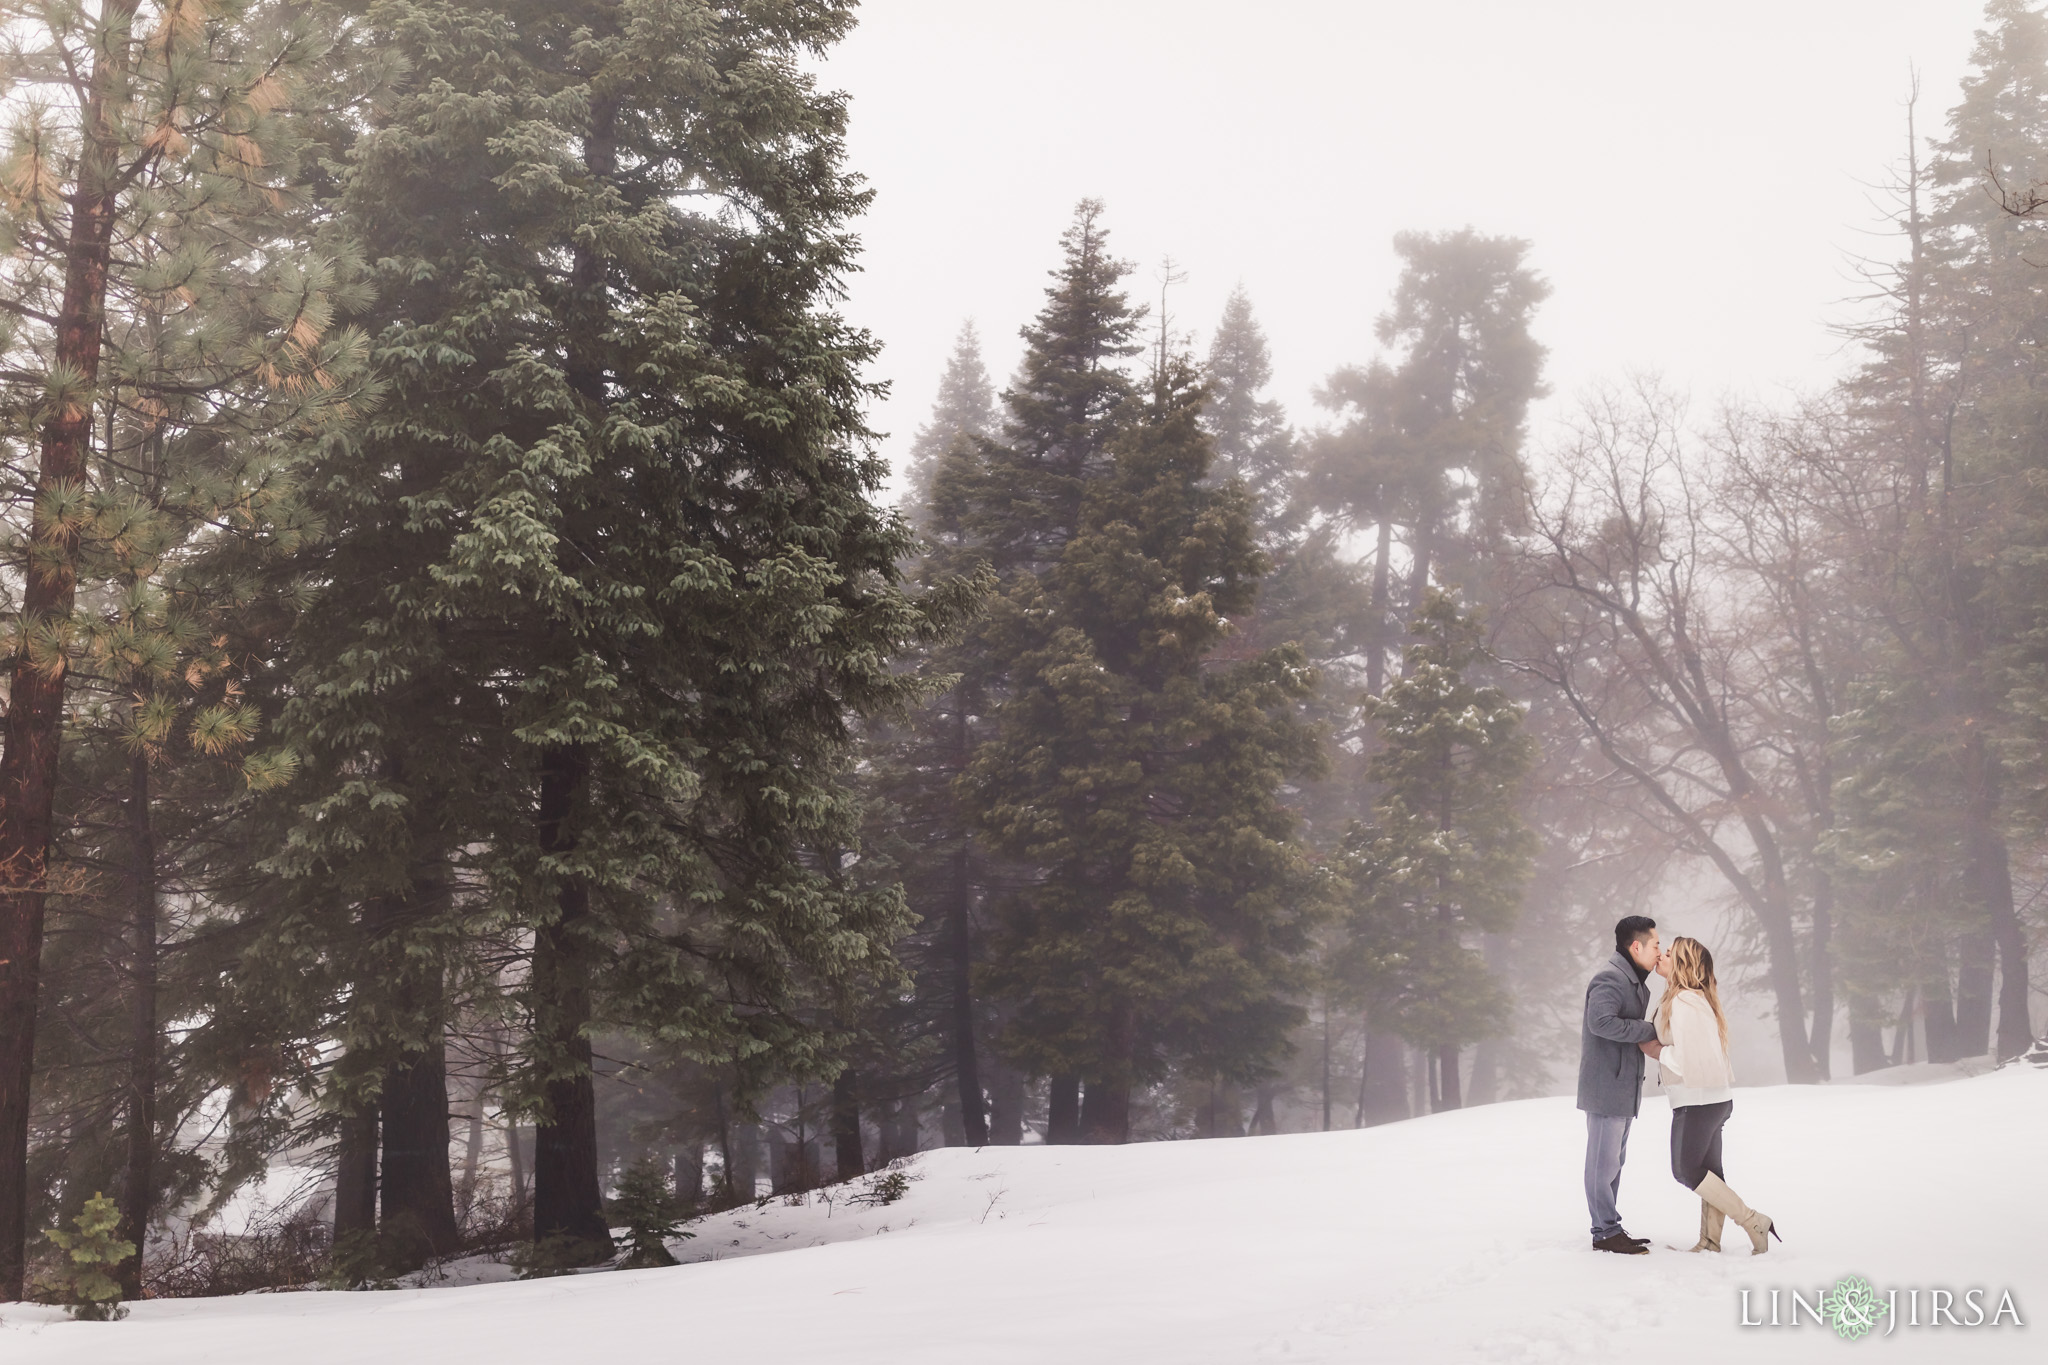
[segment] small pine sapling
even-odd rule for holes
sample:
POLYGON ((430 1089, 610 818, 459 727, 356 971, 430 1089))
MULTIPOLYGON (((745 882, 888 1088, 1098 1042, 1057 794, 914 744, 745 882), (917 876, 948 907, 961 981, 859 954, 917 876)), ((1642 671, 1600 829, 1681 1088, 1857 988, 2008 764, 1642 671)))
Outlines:
POLYGON ((898 1168, 875 1174, 871 1177, 865 1189, 851 1196, 849 1203, 871 1207, 885 1207, 902 1199, 908 1192, 911 1177, 898 1168))
POLYGON ((626 1255, 618 1268, 635 1269, 677 1265, 665 1244, 670 1239, 693 1236, 680 1228, 682 1209, 671 1190, 664 1166, 652 1158, 643 1158, 621 1174, 610 1206, 613 1223, 625 1226, 626 1255))
POLYGON ((134 1244, 115 1237, 121 1214, 113 1201, 97 1191, 73 1220, 78 1230, 75 1234, 52 1228, 47 1235, 64 1255, 52 1286, 62 1298, 72 1319, 83 1321, 115 1321, 127 1315, 121 1303, 121 1288, 115 1272, 137 1250, 134 1244))

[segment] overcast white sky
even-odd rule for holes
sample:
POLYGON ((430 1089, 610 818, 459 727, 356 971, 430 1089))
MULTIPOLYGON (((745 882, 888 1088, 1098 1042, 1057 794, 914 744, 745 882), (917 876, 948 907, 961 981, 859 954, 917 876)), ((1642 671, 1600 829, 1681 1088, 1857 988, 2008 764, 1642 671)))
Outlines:
POLYGON ((861 26, 824 66, 824 81, 852 95, 851 162, 880 193, 863 227, 865 271, 853 281, 848 313, 886 343, 879 371, 895 388, 874 418, 896 456, 924 417, 958 323, 976 319, 998 384, 1010 375, 1075 200, 1105 199, 1114 248, 1140 266, 1134 286, 1152 295, 1163 256, 1188 273, 1172 309, 1203 345, 1231 285, 1244 282, 1274 347, 1277 395, 1298 424, 1320 420, 1308 395, 1330 369, 1374 354, 1373 323, 1395 278, 1394 232, 1466 226, 1525 237, 1554 291, 1539 320, 1558 408, 1590 383, 1633 370, 1656 371, 1700 400, 1821 385, 1845 358, 1829 327, 1858 289, 1850 258, 1888 249, 1875 190, 1903 158, 1909 70, 1920 70, 1922 134, 1940 132, 1982 13, 1981 0, 1627 0, 864 0, 861 26))

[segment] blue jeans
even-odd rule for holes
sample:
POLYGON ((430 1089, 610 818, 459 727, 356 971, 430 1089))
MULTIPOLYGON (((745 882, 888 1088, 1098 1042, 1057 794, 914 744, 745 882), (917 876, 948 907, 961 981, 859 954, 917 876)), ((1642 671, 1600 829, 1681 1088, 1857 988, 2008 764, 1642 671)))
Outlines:
POLYGON ((1615 1116, 1587 1113, 1587 1145, 1584 1176, 1586 1194, 1592 1222, 1592 1238, 1597 1241, 1623 1230, 1618 1207, 1618 1190, 1632 1120, 1631 1116, 1615 1116))

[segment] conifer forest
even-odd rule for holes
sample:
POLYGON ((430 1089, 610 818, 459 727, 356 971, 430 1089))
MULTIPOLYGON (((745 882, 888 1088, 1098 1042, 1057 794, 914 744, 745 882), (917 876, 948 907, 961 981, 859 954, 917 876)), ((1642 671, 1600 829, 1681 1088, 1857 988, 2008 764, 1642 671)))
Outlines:
POLYGON ((853 0, 4 0, 0 204, 0 590, 6 718, 0 764, 0 1300, 166 1298, 309 1285, 361 1288, 486 1251, 530 1273, 661 1263, 694 1218, 879 1175, 930 1148, 1118 1144, 1362 1128, 1569 1089, 1585 980, 1618 916, 1708 905, 1763 1068, 1793 1086, 2029 1050, 2044 1025, 2048 795, 2048 17, 2034 0, 1989 0, 1962 83, 1898 104, 1900 154, 1830 382, 1715 404, 1668 375, 1557 393, 1543 326, 1563 300, 1537 236, 1422 217, 1397 237, 1365 352, 1321 358, 1313 405, 1282 406, 1261 297, 1239 286, 1216 317, 1190 317, 1171 268, 1125 256, 1118 186, 1058 205, 1016 346, 963 316, 928 409, 880 431, 884 342, 846 308, 877 180, 849 146, 861 111, 820 68, 862 18, 853 0), (81 1289, 86 1237, 107 1278, 81 1289))

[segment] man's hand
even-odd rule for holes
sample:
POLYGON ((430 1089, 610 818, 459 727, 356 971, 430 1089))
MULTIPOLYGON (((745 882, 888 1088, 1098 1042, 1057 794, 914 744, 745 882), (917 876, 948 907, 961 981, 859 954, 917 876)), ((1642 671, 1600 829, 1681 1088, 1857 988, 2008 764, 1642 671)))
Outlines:
POLYGON ((1648 1040, 1638 1044, 1639 1048, 1648 1056, 1654 1059, 1660 1057, 1663 1045, 1655 1040, 1648 1040))

